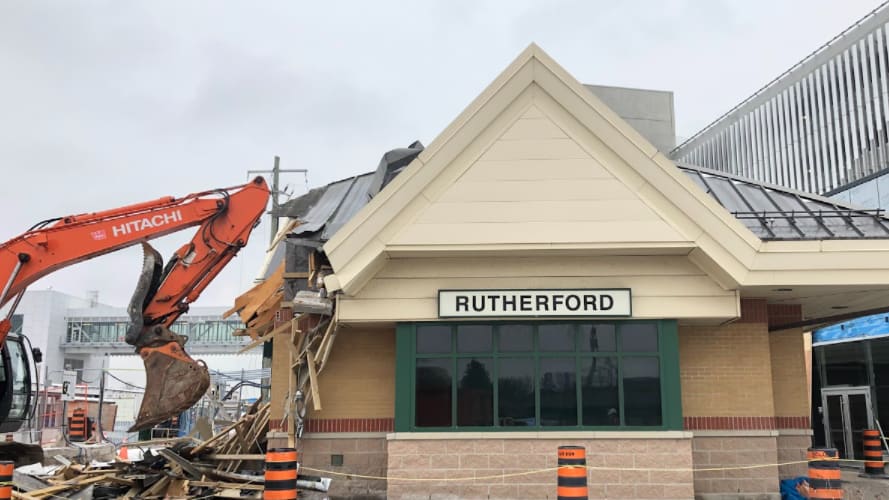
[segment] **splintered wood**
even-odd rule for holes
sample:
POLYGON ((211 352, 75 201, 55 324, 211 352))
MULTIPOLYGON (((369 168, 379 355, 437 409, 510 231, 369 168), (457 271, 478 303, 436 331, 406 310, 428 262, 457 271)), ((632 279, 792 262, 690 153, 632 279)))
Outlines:
MULTIPOLYGON (((14 497, 23 499, 76 498, 110 499, 115 498, 204 498, 224 496, 235 498, 260 498, 264 483, 263 473, 265 442, 269 417, 269 403, 254 405, 247 414, 206 441, 200 442, 191 438, 175 440, 172 446, 165 448, 145 448, 142 460, 132 462, 117 460, 113 463, 93 465, 81 465, 70 462, 60 467, 46 469, 47 473, 26 475, 16 471, 14 481, 15 488, 14 497)), ((144 442, 150 447, 161 442, 144 442)))
MULTIPOLYGON (((281 262, 272 275, 237 298, 234 307, 224 315, 228 316, 236 312, 246 327, 240 334, 251 337, 252 341, 241 349, 242 353, 271 340, 275 350, 274 360, 284 355, 289 357, 289 363, 273 361, 271 401, 273 405, 271 421, 276 423, 274 430, 288 430, 290 445, 294 443, 294 419, 299 401, 296 395, 301 393, 303 405, 311 403, 316 411, 322 409, 319 379, 332 350, 337 330, 335 299, 328 298, 323 286, 323 277, 333 271, 322 252, 313 249, 309 251, 305 269, 287 272, 285 262, 281 262), (308 290, 299 290, 292 301, 283 304, 285 280, 306 280, 308 290), (274 371, 284 369, 290 368, 287 378, 274 371), (288 321, 279 321, 283 317, 293 317, 288 321)), ((280 232, 270 251, 284 239, 280 232)), ((289 232, 300 223, 291 221, 289 232)))

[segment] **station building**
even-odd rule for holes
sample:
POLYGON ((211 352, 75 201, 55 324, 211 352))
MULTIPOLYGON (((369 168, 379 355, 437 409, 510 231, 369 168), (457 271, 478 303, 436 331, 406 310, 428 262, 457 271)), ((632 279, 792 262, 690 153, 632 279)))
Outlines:
MULTIPOLYGON (((354 475, 335 478, 333 494, 386 498, 555 498, 556 447, 571 444, 586 447, 591 498, 678 499, 739 493, 777 499, 779 479, 804 474, 805 449, 811 445, 809 390, 803 332, 839 313, 871 310, 889 298, 889 221, 881 215, 709 169, 671 161, 607 105, 533 44, 500 74, 428 147, 399 152, 394 167, 332 184, 297 203, 295 240, 314 237, 332 272, 324 278, 325 294, 335 300, 336 342, 317 388, 324 405, 309 410, 306 431, 299 443, 303 467, 354 475)), ((280 375, 291 363, 272 365, 272 407, 288 394, 280 375)), ((290 333, 275 336, 275 354, 287 352, 290 333)))

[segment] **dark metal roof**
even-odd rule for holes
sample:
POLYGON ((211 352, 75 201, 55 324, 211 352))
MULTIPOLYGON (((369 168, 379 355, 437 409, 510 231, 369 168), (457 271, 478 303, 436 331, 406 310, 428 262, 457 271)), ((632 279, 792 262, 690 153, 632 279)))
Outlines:
POLYGON ((302 222, 288 236, 291 240, 298 239, 312 246, 320 246, 325 242, 349 220, 423 151, 423 146, 418 140, 405 148, 398 148, 385 153, 375 171, 337 181, 322 187, 313 189, 308 193, 292 200, 281 206, 277 214, 297 219, 302 222))
POLYGON ((701 167, 676 163, 681 170, 762 240, 811 240, 889 238, 889 220, 881 209, 865 209, 855 207, 826 198, 748 179, 701 167))

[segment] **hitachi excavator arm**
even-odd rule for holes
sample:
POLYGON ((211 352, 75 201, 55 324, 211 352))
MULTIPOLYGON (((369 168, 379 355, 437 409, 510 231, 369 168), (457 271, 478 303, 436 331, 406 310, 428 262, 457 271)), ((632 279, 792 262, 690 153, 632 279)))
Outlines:
POLYGON ((205 392, 209 384, 209 375, 205 365, 192 359, 183 349, 187 339, 172 332, 169 328, 244 245, 265 209, 269 196, 268 186, 260 176, 245 185, 197 193, 180 198, 168 197, 106 211, 65 217, 42 222, 23 234, 0 245, 0 307, 13 300, 6 318, 0 321, 0 344, 4 344, 11 327, 11 317, 26 288, 36 280, 60 268, 139 243, 143 244, 145 257, 139 282, 128 309, 131 321, 126 340, 143 359, 146 369, 146 390, 137 419, 130 431, 150 427, 193 405, 205 392), (165 266, 157 252, 145 242, 199 224, 198 230, 190 242, 179 249, 165 266))

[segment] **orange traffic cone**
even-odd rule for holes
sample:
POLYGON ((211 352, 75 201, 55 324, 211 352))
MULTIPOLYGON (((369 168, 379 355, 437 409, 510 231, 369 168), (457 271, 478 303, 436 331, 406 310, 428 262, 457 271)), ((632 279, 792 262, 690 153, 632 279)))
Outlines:
POLYGON ((122 460, 128 461, 128 458, 127 439, 125 435, 120 446, 118 457, 121 461, 122 460))

